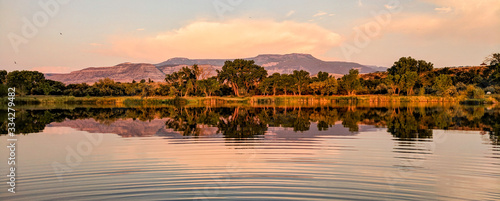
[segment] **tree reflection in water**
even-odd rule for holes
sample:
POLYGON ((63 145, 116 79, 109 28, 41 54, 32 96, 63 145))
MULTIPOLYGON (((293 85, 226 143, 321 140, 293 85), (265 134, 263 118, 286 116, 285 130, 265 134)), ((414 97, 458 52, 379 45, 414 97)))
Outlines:
MULTIPOLYGON (((339 107, 248 107, 244 106, 236 107, 175 107, 105 108, 46 109, 19 109, 16 114, 16 132, 25 134, 41 132, 47 125, 53 122, 62 122, 66 120, 93 119, 101 124, 109 125, 116 121, 130 119, 144 121, 150 121, 156 119, 166 119, 165 127, 181 133, 185 136, 198 136, 203 135, 207 127, 213 128, 218 133, 230 138, 245 138, 264 134, 271 127, 280 127, 291 128, 296 132, 302 132, 310 130, 311 125, 316 125, 319 131, 325 131, 335 125, 340 123, 352 132, 359 132, 359 125, 370 125, 378 127, 386 127, 388 132, 398 139, 403 140, 415 140, 423 138, 432 138, 432 129, 459 130, 469 130, 488 131, 492 143, 499 144, 500 125, 498 121, 500 117, 500 109, 487 109, 483 107, 466 107, 462 106, 444 107, 359 107, 353 106, 339 107)), ((7 117, 6 110, 1 110, 0 117, 1 123, 0 134, 7 134, 7 117)))

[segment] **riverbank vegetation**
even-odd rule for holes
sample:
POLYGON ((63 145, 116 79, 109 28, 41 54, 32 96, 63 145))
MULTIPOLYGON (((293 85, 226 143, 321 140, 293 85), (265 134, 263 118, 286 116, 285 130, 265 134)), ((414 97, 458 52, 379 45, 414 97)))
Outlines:
POLYGON ((291 74, 283 74, 275 73, 271 74, 253 61, 238 59, 231 61, 226 61, 222 69, 217 71, 217 76, 207 77, 205 72, 196 65, 183 67, 180 71, 166 75, 165 82, 159 83, 144 79, 137 82, 125 83, 116 82, 108 78, 102 79, 90 85, 85 83, 66 85, 60 82, 46 79, 42 73, 35 71, 0 71, 0 97, 6 97, 7 87, 15 87, 19 97, 17 101, 21 103, 90 103, 123 102, 138 103, 147 102, 164 103, 183 100, 189 101, 218 100, 228 101, 235 98, 240 101, 269 101, 273 102, 284 99, 290 101, 307 99, 313 101, 349 100, 364 101, 409 101, 422 102, 445 101, 460 101, 471 104, 491 103, 500 101, 500 53, 495 53, 485 59, 488 65, 476 67, 460 68, 445 68, 435 69, 432 63, 410 57, 402 57, 386 72, 379 72, 360 75, 357 69, 350 70, 348 74, 340 78, 336 78, 324 72, 313 75, 306 71, 296 70, 291 74))

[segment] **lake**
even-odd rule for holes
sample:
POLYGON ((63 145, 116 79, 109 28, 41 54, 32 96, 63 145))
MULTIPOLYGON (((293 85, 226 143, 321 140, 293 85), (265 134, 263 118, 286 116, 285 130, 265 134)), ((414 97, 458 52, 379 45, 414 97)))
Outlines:
MULTIPOLYGON (((144 107, 67 107, 47 109, 41 107, 18 109, 16 119, 17 139, 16 194, 7 192, 6 177, 3 178, 0 200, 258 200, 500 200, 500 108, 478 106, 438 105, 336 106, 307 107, 295 106, 251 106, 182 107, 168 106, 144 107)), ((7 147, 6 110, 0 112, 2 122, 0 140, 5 146, 0 147, 0 174, 8 175, 7 159, 9 154, 7 147)))

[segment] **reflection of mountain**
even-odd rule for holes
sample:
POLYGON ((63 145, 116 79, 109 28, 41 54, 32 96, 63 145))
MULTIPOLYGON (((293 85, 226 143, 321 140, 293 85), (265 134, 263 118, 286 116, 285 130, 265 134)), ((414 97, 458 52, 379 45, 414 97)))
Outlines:
POLYGON ((295 139, 314 138, 324 136, 343 136, 347 137, 350 136, 354 136, 362 132, 374 130, 375 126, 365 125, 359 125, 359 132, 353 132, 347 127, 346 127, 340 123, 330 126, 328 130, 322 130, 318 128, 316 123, 312 123, 312 125, 307 132, 297 132, 293 131, 293 128, 277 127, 269 127, 267 132, 265 138, 272 138, 292 140, 295 139))
MULTIPOLYGON (((166 128, 165 123, 171 121, 171 119, 167 118, 165 119, 156 119, 149 121, 143 121, 130 119, 122 120, 117 120, 111 123, 105 123, 99 122, 93 119, 88 119, 66 120, 62 122, 54 122, 46 126, 49 127, 69 127, 81 131, 85 131, 91 133, 105 133, 116 134, 125 137, 140 137, 167 136, 177 138, 181 137, 186 133, 183 131, 176 131, 172 128, 166 128)), ((312 123, 314 126, 306 132, 296 132, 293 128, 281 127, 266 127, 266 132, 262 132, 263 137, 268 138, 293 139, 314 138, 320 136, 353 136, 358 134, 360 132, 354 132, 340 124, 332 125, 329 131, 320 130, 316 127, 316 123, 312 123)), ((219 136, 220 132, 228 132, 215 127, 201 124, 197 124, 192 129, 196 131, 197 136, 219 136)), ((374 127, 372 126, 361 125, 359 131, 366 131, 370 130, 374 127)))
POLYGON ((55 122, 48 125, 50 127, 70 127, 78 130, 85 131, 92 133, 110 133, 117 134, 123 137, 148 137, 156 135, 160 133, 164 134, 169 132, 165 130, 165 120, 160 119, 156 119, 149 121, 131 120, 133 119, 122 120, 118 120, 113 122, 109 124, 104 124, 100 123, 93 119, 80 119, 76 120, 67 120, 63 122, 55 122))

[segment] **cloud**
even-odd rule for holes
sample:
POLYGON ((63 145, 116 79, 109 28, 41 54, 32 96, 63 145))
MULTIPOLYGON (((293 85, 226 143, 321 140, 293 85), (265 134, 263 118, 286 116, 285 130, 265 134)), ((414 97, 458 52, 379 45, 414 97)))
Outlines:
POLYGON ((422 2, 433 4, 438 12, 405 12, 393 15, 391 23, 388 26, 389 31, 402 33, 420 38, 431 39, 431 38, 447 40, 449 39, 462 41, 464 40, 478 42, 485 44, 491 44, 500 43, 500 38, 497 33, 500 33, 500 6, 500 1, 496 0, 484 0, 480 1, 466 0, 419 0, 422 2), (443 16, 442 13, 449 13, 443 16))
MULTIPOLYGON (((332 13, 330 14, 326 12, 320 11, 312 16, 315 18, 323 19, 324 16, 331 16, 329 17, 336 15, 332 13)), ((312 21, 314 20, 310 20, 308 21, 312 21)))
POLYGON ((109 46, 101 47, 95 51, 103 54, 138 59, 146 59, 152 62, 159 62, 171 57, 180 56, 194 58, 239 58, 253 56, 264 53, 274 53, 278 54, 291 53, 309 53, 315 55, 320 55, 324 54, 333 47, 339 46, 341 39, 340 35, 315 24, 289 21, 278 22, 271 20, 236 19, 223 22, 197 21, 175 30, 168 31, 147 37, 114 35, 109 37, 109 46))
POLYGON ((88 45, 95 46, 102 46, 102 44, 98 43, 91 43, 88 45))
POLYGON ((362 4, 361 0, 358 0, 358 6, 361 7, 363 6, 363 2, 362 4))
POLYGON ((438 7, 440 8, 435 8, 434 10, 440 13, 447 13, 451 12, 452 9, 449 7, 438 7))
POLYGON ((319 17, 325 15, 329 14, 328 13, 321 11, 312 16, 315 17, 319 17))
POLYGON ((395 6, 392 6, 387 4, 383 6, 385 7, 385 8, 389 10, 391 10, 395 8, 395 6))
POLYGON ((142 28, 139 28, 135 30, 139 31, 144 31, 146 29, 142 28))
POLYGON ((294 10, 290 10, 286 15, 286 17, 289 17, 293 15, 296 11, 294 10))

